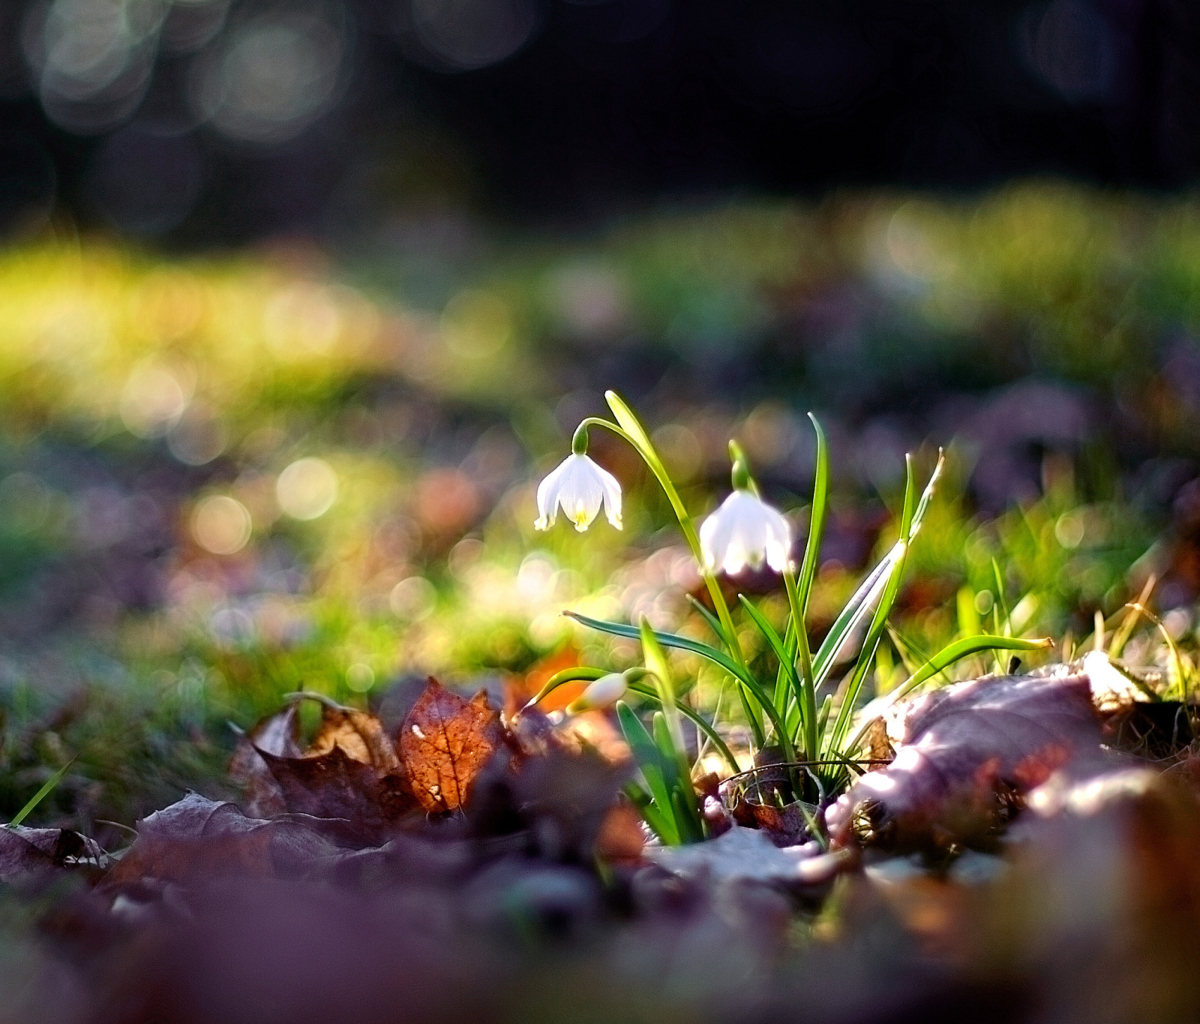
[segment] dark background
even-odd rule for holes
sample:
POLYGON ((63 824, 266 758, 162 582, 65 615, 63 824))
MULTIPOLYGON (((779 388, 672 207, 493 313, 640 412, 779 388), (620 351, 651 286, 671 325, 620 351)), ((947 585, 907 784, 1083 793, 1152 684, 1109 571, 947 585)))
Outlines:
POLYGON ((10 235, 36 231, 54 218, 156 239, 169 247, 226 246, 280 233, 337 235, 406 211, 453 208, 524 224, 577 226, 664 200, 695 201, 731 193, 814 194, 841 186, 980 187, 1018 175, 1068 176, 1102 184, 1172 189, 1188 185, 1200 169, 1200 6, 1189 0, 1082 0, 818 3, 788 0, 200 0, 3 0, 0 30, 0 228, 10 235), (266 88, 311 89, 307 109, 290 118, 273 109, 250 126, 206 108, 201 83, 230 81, 229 52, 257 28, 281 25, 295 36, 324 62, 316 85, 251 49, 243 66, 263 73, 266 88), (136 26, 108 65, 89 56, 114 16, 136 26), (46 70, 56 61, 76 61, 65 83, 46 70))

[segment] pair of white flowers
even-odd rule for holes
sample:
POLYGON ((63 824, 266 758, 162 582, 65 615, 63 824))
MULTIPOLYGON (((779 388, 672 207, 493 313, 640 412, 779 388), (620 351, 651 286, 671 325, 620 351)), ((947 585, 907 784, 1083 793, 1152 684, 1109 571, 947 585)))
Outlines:
MULTIPOLYGON (((700 525, 699 538, 705 568, 712 572, 736 573, 748 566, 758 568, 764 563, 776 572, 782 572, 788 564, 792 542, 791 528, 784 516, 747 489, 738 488, 700 525)), ((559 507, 581 532, 587 529, 603 507, 609 522, 621 530, 621 490, 618 480, 584 454, 577 451, 565 460, 541 482, 537 494, 539 517, 535 523, 536 529, 547 530, 554 524, 559 507)))

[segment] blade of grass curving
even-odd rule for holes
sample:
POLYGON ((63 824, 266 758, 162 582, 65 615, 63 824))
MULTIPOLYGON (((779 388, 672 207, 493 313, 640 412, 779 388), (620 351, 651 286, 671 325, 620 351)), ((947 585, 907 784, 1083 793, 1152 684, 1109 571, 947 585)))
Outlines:
POLYGON ((999 631, 1009 632, 1011 628, 1011 615, 1006 596, 1004 579, 997 559, 993 556, 991 563, 997 592, 996 597, 996 602, 1003 617, 999 625, 999 631))
POLYGON ((673 823, 673 815, 666 815, 655 806, 649 793, 634 781, 630 781, 623 786, 624 791, 653 832, 667 845, 679 845, 672 840, 677 838, 673 823))
POLYGON ((829 470, 829 456, 826 436, 817 418, 810 412, 808 416, 813 425, 816 436, 816 448, 813 497, 810 512, 809 531, 797 586, 799 621, 798 628, 803 628, 811 589, 817 569, 827 510, 829 470))
MULTIPOLYGON (((689 719, 714 745, 735 774, 741 770, 735 756, 712 724, 705 719, 696 711, 683 703, 677 703, 677 709, 681 715, 689 719)), ((629 690, 661 704, 661 699, 656 688, 640 683, 629 685, 629 690)))
MULTIPOLYGON (((735 679, 746 692, 741 695, 748 701, 747 693, 771 716, 773 725, 782 731, 782 726, 772 703, 759 684, 745 667, 737 664, 728 656, 705 644, 678 635, 655 630, 653 635, 661 645, 695 654, 721 667, 735 679)), ((588 628, 629 639, 641 640, 641 634, 637 627, 595 619, 576 612, 569 611, 562 613, 588 628)), ((761 747, 765 742, 765 736, 758 735, 756 739, 761 747)), ((751 719, 752 728, 755 722, 751 719)))
POLYGON ((871 571, 841 611, 812 659, 814 688, 819 689, 828 678, 836 656, 848 639, 858 628, 872 611, 887 582, 888 575, 902 551, 897 543, 871 571))
MULTIPOLYGON (((777 710, 786 722, 789 705, 794 702, 795 695, 790 680, 790 674, 782 660, 777 668, 774 695, 774 702, 777 710)), ((788 661, 794 666, 797 654, 796 645, 796 639, 792 616, 789 614, 784 637, 784 648, 788 661)))
POLYGON ((7 824, 8 828, 20 825, 37 807, 59 784, 75 761, 75 757, 55 771, 30 799, 7 824))
POLYGON ((1172 691, 1178 689, 1177 699, 1182 702, 1186 702, 1190 688, 1188 684, 1192 669, 1189 661, 1182 653, 1163 622, 1147 608, 1141 605, 1128 605, 1135 613, 1143 616, 1157 628, 1168 647, 1170 655, 1170 676, 1172 680, 1172 691))
MULTIPOLYGON (((745 662, 728 607, 715 576, 705 563, 697 532, 690 516, 648 434, 628 405, 613 390, 605 391, 605 399, 619 424, 659 482, 675 513, 685 538, 695 557, 722 627, 722 635, 726 641, 730 654, 737 663, 744 666, 745 662)), ((761 733, 761 722, 757 729, 761 733)))
POLYGON ((1115 633, 1108 652, 1110 660, 1119 658, 1125 646, 1135 629, 1139 616, 1138 608, 1146 608, 1157 582, 1157 577, 1152 573, 1147 580, 1137 600, 1132 606, 1126 605, 1127 612, 1115 633))
POLYGON ((738 600, 765 640, 784 671, 798 698, 800 693, 800 685, 794 662, 789 656, 785 642, 774 628, 753 603, 746 598, 744 594, 738 594, 738 600))
POLYGON ((664 711, 667 716, 672 735, 679 744, 683 738, 678 734, 678 724, 675 713, 676 702, 673 681, 666 655, 647 619, 643 615, 639 628, 639 636, 643 649, 644 663, 655 679, 664 711))
POLYGON ((838 752, 845 740, 859 692, 874 657, 893 605, 898 595, 909 548, 921 526, 935 490, 944 464, 944 455, 940 450, 938 460, 914 510, 915 476, 912 456, 906 456, 907 479, 899 538, 893 549, 897 553, 860 653, 859 658, 845 688, 845 694, 832 730, 826 736, 822 752, 838 752))
POLYGON ((797 582, 788 571, 784 573, 785 585, 792 611, 792 622, 795 627, 794 636, 794 653, 799 666, 793 674, 797 681, 796 703, 799 714, 794 735, 798 744, 799 738, 803 733, 803 749, 807 758, 817 758, 819 747, 816 714, 816 683, 805 621, 806 615, 797 582))
MULTIPOLYGON (((797 676, 794 662, 789 656, 784 642, 775 630, 756 607, 743 595, 739 594, 739 602, 767 641, 780 665, 784 667, 794 692, 800 697, 801 685, 797 676)), ((793 760, 794 751, 791 736, 776 705, 771 703, 772 718, 781 747, 787 760, 793 760)))
POLYGON ((665 842, 676 846, 682 841, 670 797, 659 750, 653 739, 642 723, 624 701, 616 704, 618 720, 635 761, 642 774, 651 797, 664 818, 669 820, 669 835, 660 834, 665 842))
POLYGON ((652 721, 652 735, 659 750, 663 757, 664 777, 681 840, 685 842, 699 841, 703 836, 703 829, 696 804, 695 793, 691 783, 690 767, 683 749, 675 745, 666 717, 660 710, 654 714, 652 721))
MULTIPOLYGON (((949 644, 931 658, 907 680, 891 691, 883 701, 878 702, 878 710, 881 714, 894 703, 951 665, 965 657, 988 650, 1043 650, 1053 646, 1053 641, 1049 638, 1030 640, 993 635, 982 634, 963 638, 949 644)), ((870 723, 865 723, 846 748, 846 754, 858 746, 870 723)))
POLYGON ((729 645, 728 640, 724 635, 723 628, 718 618, 711 612, 697 599, 689 593, 687 599, 694 609, 700 614, 721 643, 728 649, 729 645))

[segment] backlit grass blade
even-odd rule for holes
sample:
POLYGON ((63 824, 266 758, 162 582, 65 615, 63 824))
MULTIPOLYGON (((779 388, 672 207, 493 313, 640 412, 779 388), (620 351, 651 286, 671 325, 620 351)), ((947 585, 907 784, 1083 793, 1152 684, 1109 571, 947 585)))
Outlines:
POLYGON ((725 637, 723 628, 718 618, 711 612, 697 599, 689 593, 687 599, 694 609, 700 614, 721 643, 728 649, 729 645, 728 639, 725 637))
POLYGON ((75 757, 55 771, 30 799, 7 824, 11 827, 20 825, 29 815, 59 784, 75 761, 75 757))
POLYGON ((809 416, 816 435, 816 449, 813 496, 810 511, 809 527, 804 556, 797 582, 798 605, 801 621, 805 617, 812 585, 817 569, 827 510, 829 467, 828 445, 824 431, 816 417, 810 411, 809 416))
MULTIPOLYGON (((1020 650, 1024 651, 1043 650, 1053 646, 1053 641, 1049 638, 1029 640, 993 635, 983 634, 960 639, 949 644, 941 650, 907 680, 889 693, 884 701, 873 704, 881 713, 893 704, 948 667, 965 657, 988 650, 1020 650)), ((848 746, 847 753, 858 746, 869 723, 865 723, 848 746)))
POLYGON ((662 814, 664 830, 658 832, 663 841, 671 845, 678 845, 681 841, 674 814, 669 791, 661 762, 661 755, 649 732, 625 702, 618 702, 616 709, 624 737, 629 746, 635 762, 640 770, 653 801, 662 814))
POLYGON ((663 759, 663 772, 681 841, 686 842, 698 841, 703 838, 703 830, 696 804, 695 793, 691 783, 691 774, 685 751, 676 744, 665 715, 660 710, 652 718, 652 735, 663 759))
POLYGON ((677 838, 674 825, 673 814, 665 813, 654 804, 650 794, 636 782, 630 781, 625 784, 624 791, 653 832, 667 845, 678 845, 673 840, 677 838))
MULTIPOLYGON (((753 700, 771 719, 773 725, 784 739, 780 741, 790 747, 781 719, 772 702, 759 683, 747 669, 737 664, 728 656, 703 643, 662 631, 655 630, 652 635, 664 646, 687 651, 706 659, 722 668, 744 687, 748 699, 753 700)), ((629 639, 640 640, 641 634, 639 628, 624 624, 595 619, 576 612, 565 612, 566 615, 583 625, 599 631, 629 639)))
MULTIPOLYGON (((713 726, 697 712, 684 703, 677 703, 677 709, 680 714, 689 719, 715 746, 735 774, 741 771, 739 764, 726 743, 713 726)), ((629 690, 649 699, 661 703, 661 699, 656 688, 643 683, 634 683, 629 685, 629 690)))
POLYGON ((872 570, 841 611, 812 659, 814 684, 818 689, 827 679, 837 655, 850 636, 857 630, 871 613, 886 584, 890 572, 902 552, 899 544, 892 548, 872 570))
POLYGON ((831 753, 839 751, 846 737, 858 695, 899 592, 908 550, 920 527, 931 501, 944 464, 944 454, 939 452, 938 461, 914 511, 915 476, 911 457, 906 457, 907 477, 904 507, 902 512, 900 537, 893 549, 897 553, 863 644, 859 658, 850 677, 833 728, 827 735, 822 750, 831 753))

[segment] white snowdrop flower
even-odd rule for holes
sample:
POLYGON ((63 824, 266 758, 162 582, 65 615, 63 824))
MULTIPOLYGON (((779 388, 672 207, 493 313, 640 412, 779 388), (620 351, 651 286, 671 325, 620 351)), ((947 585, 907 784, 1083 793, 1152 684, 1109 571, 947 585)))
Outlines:
POLYGON ((783 515, 747 490, 737 489, 701 525, 699 538, 706 567, 711 571, 735 574, 747 566, 757 568, 765 562, 774 572, 782 572, 787 565, 792 543, 791 528, 783 515))
POLYGON ((627 680, 623 673, 610 673, 590 683, 579 697, 568 706, 568 713, 575 714, 589 710, 605 709, 611 707, 624 696, 628 688, 627 680))
POLYGON ((580 532, 585 531, 598 514, 603 503, 608 521, 617 529, 621 529, 621 488, 616 478, 599 466, 585 454, 571 454, 540 483, 537 494, 539 518, 535 522, 535 529, 546 530, 555 522, 559 506, 580 532))

